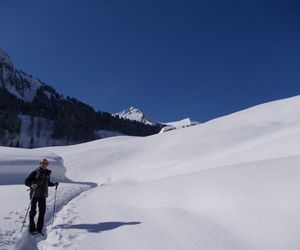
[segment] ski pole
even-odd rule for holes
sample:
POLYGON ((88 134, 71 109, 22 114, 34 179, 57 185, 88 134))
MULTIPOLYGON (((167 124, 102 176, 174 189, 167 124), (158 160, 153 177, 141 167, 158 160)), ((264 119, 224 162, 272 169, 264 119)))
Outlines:
POLYGON ((21 232, 25 224, 28 213, 31 206, 31 203, 35 193, 35 191, 33 191, 33 192, 30 199, 29 205, 26 212, 23 222, 22 226, 20 230, 20 232, 21 232))
POLYGON ((53 225, 55 213, 56 203, 56 199, 57 189, 58 185, 56 185, 55 190, 54 206, 53 209, 52 224, 52 228, 53 230, 53 225))

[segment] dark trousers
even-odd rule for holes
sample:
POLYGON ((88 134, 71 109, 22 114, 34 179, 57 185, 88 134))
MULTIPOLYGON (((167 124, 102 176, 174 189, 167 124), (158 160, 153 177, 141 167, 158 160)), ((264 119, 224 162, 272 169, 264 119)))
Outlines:
POLYGON ((31 203, 31 209, 29 215, 30 220, 29 221, 29 229, 30 231, 34 231, 36 230, 40 232, 42 231, 44 223, 44 217, 46 210, 46 198, 37 197, 33 197, 31 203), (36 214, 36 209, 38 203, 39 212, 37 224, 37 228, 35 224, 34 218, 36 214))

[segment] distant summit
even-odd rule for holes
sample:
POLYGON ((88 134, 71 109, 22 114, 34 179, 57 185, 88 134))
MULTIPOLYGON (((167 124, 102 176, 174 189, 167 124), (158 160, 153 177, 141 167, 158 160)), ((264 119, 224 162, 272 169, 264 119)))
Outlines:
POLYGON ((117 116, 121 118, 133 121, 138 121, 136 122, 145 123, 143 124, 154 126, 152 125, 157 125, 157 123, 153 122, 148 119, 144 113, 137 108, 133 107, 130 107, 122 111, 115 114, 113 115, 116 116, 117 116))
POLYGON ((170 122, 164 123, 158 122, 154 122, 147 118, 145 114, 140 110, 134 107, 130 107, 126 109, 113 115, 128 120, 135 121, 149 125, 153 126, 156 125, 160 125, 163 129, 159 132, 166 132, 174 129, 185 128, 199 124, 201 123, 196 121, 189 119, 191 118, 187 118, 177 121, 170 122))

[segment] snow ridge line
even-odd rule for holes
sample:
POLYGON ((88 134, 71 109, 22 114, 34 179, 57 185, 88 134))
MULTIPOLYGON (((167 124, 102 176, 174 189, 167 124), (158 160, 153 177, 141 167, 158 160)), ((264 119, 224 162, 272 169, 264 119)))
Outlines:
MULTIPOLYGON (((59 213, 67 204, 79 196, 83 193, 89 190, 98 186, 98 184, 91 182, 72 182, 70 183, 60 183, 57 190, 56 209, 55 214, 59 213)), ((23 228, 23 232, 20 232, 16 243, 12 249, 15 250, 38 250, 38 243, 43 240, 47 240, 47 236, 43 237, 29 235, 27 229, 25 232, 23 228)), ((45 221, 44 228, 47 228, 47 234, 51 229, 52 216, 53 212, 54 198, 54 190, 49 191, 49 195, 52 199, 47 200, 47 208, 45 216, 45 221)), ((54 226, 55 224, 55 218, 54 220, 54 226)), ((38 216, 38 212, 36 216, 38 216)), ((28 218, 27 221, 28 223, 28 218)))

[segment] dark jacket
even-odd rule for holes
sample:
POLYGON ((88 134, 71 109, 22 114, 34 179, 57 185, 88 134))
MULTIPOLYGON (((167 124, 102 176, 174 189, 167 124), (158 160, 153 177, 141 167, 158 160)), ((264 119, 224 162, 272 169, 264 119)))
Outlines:
MULTIPOLYGON (((33 171, 25 180, 25 185, 29 187, 34 184, 37 184, 37 187, 34 192, 34 197, 44 198, 48 197, 48 186, 55 186, 55 183, 51 182, 50 179, 51 170, 45 169, 47 170, 45 170, 40 167, 39 168, 33 171)), ((32 197, 33 191, 32 189, 29 196, 32 197)))

